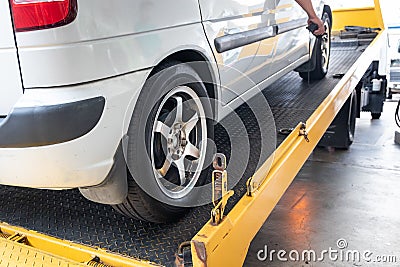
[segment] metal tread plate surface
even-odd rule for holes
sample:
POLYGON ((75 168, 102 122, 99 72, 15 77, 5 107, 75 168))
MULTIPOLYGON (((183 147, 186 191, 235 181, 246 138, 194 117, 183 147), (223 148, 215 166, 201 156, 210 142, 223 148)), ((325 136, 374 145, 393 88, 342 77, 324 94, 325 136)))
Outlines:
MULTIPOLYGON (((114 252, 168 266, 173 265, 175 252, 180 243, 191 239, 209 219, 211 206, 207 205, 193 209, 182 219, 178 222, 166 225, 160 225, 138 221, 124 217, 108 206, 92 203, 81 196, 78 190, 56 191, 0 186, 0 220, 9 224, 22 227, 52 236, 86 245, 98 247, 114 252)), ((294 127, 301 121, 305 121, 328 95, 340 79, 332 78, 333 74, 346 72, 363 52, 364 47, 352 49, 332 48, 330 70, 326 78, 320 81, 308 83, 300 78, 297 73, 290 73, 263 90, 262 94, 266 97, 273 113, 277 129, 294 127)), ((237 113, 245 125, 250 144, 251 157, 249 157, 247 167, 241 179, 234 189, 236 194, 229 200, 228 212, 245 193, 245 183, 255 170, 257 165, 260 145, 260 135, 256 120, 246 104, 237 109, 237 113)), ((229 154, 230 141, 222 127, 217 125, 215 135, 215 141, 220 152, 229 154)), ((278 144, 283 140, 285 136, 278 136, 278 144)), ((238 135, 244 135, 238 130, 238 135)))

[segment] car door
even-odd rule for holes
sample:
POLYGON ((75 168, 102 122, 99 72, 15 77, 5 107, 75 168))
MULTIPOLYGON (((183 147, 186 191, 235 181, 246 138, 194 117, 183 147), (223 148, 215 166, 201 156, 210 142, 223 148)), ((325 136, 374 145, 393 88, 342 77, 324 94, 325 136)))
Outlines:
POLYGON ((13 29, 8 0, 0 0, 0 66, 1 70, 0 77, 0 124, 2 118, 5 118, 11 110, 23 92, 16 49, 15 45, 13 29))
MULTIPOLYGON (((251 88, 256 84, 252 79, 256 70, 257 65, 254 64, 254 58, 257 53, 261 39, 274 35, 273 28, 269 24, 263 22, 263 17, 265 6, 265 0, 199 0, 205 32, 212 48, 217 62, 219 66, 221 85, 222 89, 221 98, 222 104, 226 105, 251 88)), ((274 9, 275 4, 275 0, 271 0, 272 5, 271 9, 274 9)))
MULTIPOLYGON (((270 77, 273 73, 273 69, 271 65, 273 61, 273 57, 275 53, 277 39, 274 35, 273 37, 262 40, 258 49, 257 54, 253 62, 254 67, 253 72, 249 75, 253 81, 258 84, 270 77)), ((276 23, 276 0, 264 0, 264 5, 263 12, 261 16, 261 22, 258 27, 266 27, 270 26, 274 27, 275 32, 277 30, 276 23)), ((277 32, 273 33, 276 34, 277 32)))
MULTIPOLYGON (((275 17, 278 30, 278 34, 276 37, 276 49, 274 54, 274 58, 271 70, 272 73, 280 72, 285 73, 300 65, 308 60, 309 52, 309 42, 310 34, 306 28, 308 19, 307 15, 301 7, 293 0, 276 0, 276 12, 275 17)), ((318 9, 320 5, 315 5, 316 1, 313 0, 314 4, 318 9)))

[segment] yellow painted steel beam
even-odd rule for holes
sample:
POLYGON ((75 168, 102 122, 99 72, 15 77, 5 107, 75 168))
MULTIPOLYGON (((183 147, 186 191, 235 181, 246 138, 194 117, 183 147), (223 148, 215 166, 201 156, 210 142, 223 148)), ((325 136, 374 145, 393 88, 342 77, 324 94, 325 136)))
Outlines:
POLYGON ((2 223, 0 223, 0 266, 17 267, 30 266, 42 266, 47 267, 58 266, 99 266, 121 267, 144 266, 159 266, 149 262, 123 256, 106 251, 99 248, 90 247, 59 239, 32 231, 2 223), (99 259, 101 264, 96 265, 95 258, 99 259))
POLYGON ((310 142, 306 142, 304 136, 299 136, 300 123, 279 147, 276 152, 253 176, 253 180, 261 181, 260 185, 252 196, 244 196, 218 226, 213 226, 210 220, 191 241, 191 248, 194 266, 241 266, 246 256, 250 243, 295 177, 339 111, 349 97, 371 63, 376 57, 380 51, 381 39, 387 33, 381 32, 366 50, 307 121, 307 129, 310 142))
POLYGON ((345 26, 360 26, 374 28, 379 28, 384 29, 385 25, 383 19, 379 0, 374 0, 374 6, 371 7, 359 8, 337 9, 332 11, 333 15, 333 22, 332 31, 337 32, 344 29, 345 26))

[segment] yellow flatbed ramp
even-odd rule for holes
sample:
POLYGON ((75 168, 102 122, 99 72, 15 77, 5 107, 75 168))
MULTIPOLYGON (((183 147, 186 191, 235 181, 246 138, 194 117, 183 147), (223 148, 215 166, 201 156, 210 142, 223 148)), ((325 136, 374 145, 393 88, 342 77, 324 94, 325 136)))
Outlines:
MULTIPOLYGON (((354 10, 350 9, 334 11, 334 22, 339 19, 339 23, 334 25, 333 30, 337 31, 344 25, 353 25, 371 27, 378 27, 382 29, 370 45, 351 47, 332 47, 330 70, 327 77, 321 81, 307 84, 296 73, 288 74, 261 92, 270 105, 278 129, 287 128, 295 128, 287 137, 278 136, 278 147, 270 158, 254 173, 257 163, 245 170, 242 178, 234 188, 235 194, 229 199, 224 220, 215 226, 210 219, 211 205, 194 209, 179 222, 167 225, 158 225, 132 220, 119 215, 109 207, 88 202, 76 190, 57 192, 0 186, 0 221, 5 222, 0 224, 0 266, 99 266, 147 266, 162 265, 171 266, 176 264, 176 252, 179 245, 188 240, 181 256, 187 265, 202 266, 239 266, 243 264, 250 243, 280 199, 362 77, 372 61, 377 59, 384 38, 385 32, 378 0, 375 0, 375 7, 354 10), (339 73, 345 74, 340 80, 331 75, 339 73), (300 134, 308 132, 308 141, 300 134), (301 121, 307 125, 304 130, 301 121)), ((259 140, 251 122, 251 112, 244 107, 237 110, 239 116, 245 117, 252 146, 257 148, 259 140)), ((223 132, 216 130, 216 144, 221 153, 226 151, 227 142, 223 132)))
POLYGON ((64 267, 87 266, 95 266, 99 267, 118 266, 124 267, 133 266, 158 266, 147 261, 143 261, 136 259, 105 251, 100 248, 90 247, 78 244, 21 228, 12 226, 2 223, 0 226, 0 266, 14 267, 27 266, 49 267, 56 266, 64 267))

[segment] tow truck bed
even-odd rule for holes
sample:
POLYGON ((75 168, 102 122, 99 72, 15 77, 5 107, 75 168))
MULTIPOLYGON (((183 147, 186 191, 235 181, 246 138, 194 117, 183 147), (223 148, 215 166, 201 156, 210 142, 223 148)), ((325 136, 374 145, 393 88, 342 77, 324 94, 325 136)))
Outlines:
MULTIPOLYGON (((0 186, 0 220, 10 224, 22 227, 62 239, 85 245, 97 247, 124 255, 168 266, 174 265, 176 249, 183 242, 193 239, 210 218, 211 205, 201 207, 194 209, 183 219, 177 223, 166 225, 158 225, 129 219, 120 215, 108 206, 95 204, 84 199, 77 190, 57 191, 39 190, 0 186)), ((295 73, 290 73, 262 91, 270 106, 276 123, 276 129, 289 128, 295 128, 299 122, 305 122, 315 111, 328 96, 341 79, 332 78, 333 74, 341 73, 345 74, 365 50, 366 46, 353 46, 349 47, 332 47, 330 69, 326 78, 318 82, 306 83, 295 73)), ((254 116, 245 104, 238 109, 239 117, 246 117, 246 128, 249 134, 252 157, 258 157, 256 151, 261 139, 254 116)), ((234 189, 235 195, 229 199, 227 210, 228 213, 246 193, 246 182, 256 169, 257 158, 250 158, 247 168, 241 180, 234 189)), ((221 127, 217 126, 215 138, 219 152, 229 154, 229 140, 221 127)), ((277 134, 278 145, 282 143, 286 136, 277 134)))

